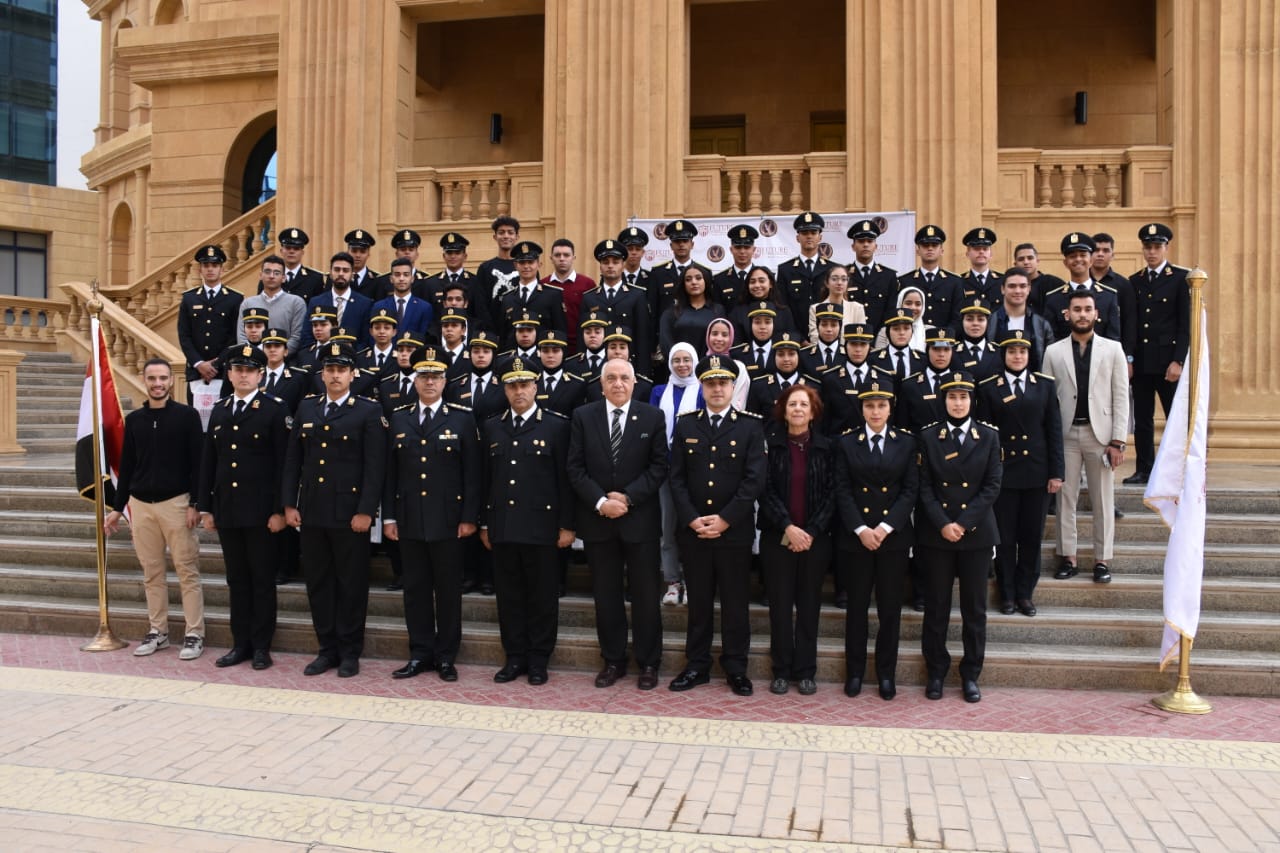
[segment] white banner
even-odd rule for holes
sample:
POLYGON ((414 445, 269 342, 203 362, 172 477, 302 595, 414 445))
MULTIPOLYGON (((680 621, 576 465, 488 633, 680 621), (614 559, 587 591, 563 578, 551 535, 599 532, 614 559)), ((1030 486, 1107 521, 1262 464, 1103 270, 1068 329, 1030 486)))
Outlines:
MULTIPOLYGON (((729 217, 709 217, 689 218, 699 229, 692 250, 692 259, 718 273, 733 264, 728 233, 734 225, 749 224, 761 233, 755 245, 755 263, 776 270, 781 263, 798 255, 799 249, 793 224, 796 214, 779 214, 775 216, 744 215, 729 217)), ((877 242, 876 262, 894 269, 900 273, 916 267, 914 239, 916 228, 914 211, 895 212, 821 213, 825 223, 820 251, 823 256, 839 263, 848 264, 854 261, 852 242, 845 235, 851 226, 865 219, 876 221, 882 232, 877 242)), ((672 219, 632 219, 627 225, 642 228, 651 237, 646 249, 644 265, 649 268, 664 263, 673 257, 665 237, 665 226, 672 219)))

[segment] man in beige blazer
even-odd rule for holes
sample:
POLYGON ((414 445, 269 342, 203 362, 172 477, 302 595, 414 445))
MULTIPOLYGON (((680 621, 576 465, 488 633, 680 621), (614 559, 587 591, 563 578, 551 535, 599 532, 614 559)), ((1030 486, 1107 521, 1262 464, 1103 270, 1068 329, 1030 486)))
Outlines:
POLYGON ((1114 530, 1114 470, 1124 461, 1129 405, 1127 364, 1121 343, 1096 335, 1097 310, 1092 293, 1084 291, 1071 294, 1067 312, 1071 335, 1045 348, 1044 371, 1054 377, 1063 424, 1065 476, 1058 500, 1057 517, 1057 553, 1062 560, 1054 578, 1067 579, 1077 574, 1077 505, 1080 489, 1080 471, 1083 466, 1092 503, 1094 550, 1093 581, 1108 584, 1112 578, 1107 563, 1112 557, 1114 530))

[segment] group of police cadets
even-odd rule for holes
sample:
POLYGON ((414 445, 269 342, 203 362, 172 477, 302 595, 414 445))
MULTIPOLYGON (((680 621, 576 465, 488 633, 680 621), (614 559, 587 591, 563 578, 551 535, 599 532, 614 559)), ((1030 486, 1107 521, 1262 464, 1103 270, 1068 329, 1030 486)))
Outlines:
MULTIPOLYGON (((506 664, 494 678, 545 683, 564 582, 564 553, 575 537, 575 487, 567 472, 571 418, 584 406, 615 406, 602 377, 608 364, 630 364, 629 399, 644 409, 667 368, 659 333, 662 316, 690 303, 683 289, 691 269, 700 269, 710 297, 744 334, 729 356, 703 358, 696 371, 704 383, 751 377, 744 413, 732 408, 721 425, 668 429, 684 562, 690 588, 689 664, 670 686, 678 691, 705 682, 710 663, 710 597, 727 598, 722 664, 736 693, 751 692, 745 673, 747 584, 694 581, 727 557, 749 556, 754 524, 741 499, 761 476, 752 459, 778 399, 795 386, 810 386, 823 404, 817 431, 845 441, 848 460, 878 431, 868 426, 863 408, 888 400, 888 427, 910 440, 908 458, 918 509, 889 548, 877 555, 853 541, 874 519, 847 531, 853 544, 833 551, 838 603, 859 571, 910 572, 914 609, 925 611, 924 647, 931 699, 941 695, 952 580, 959 577, 965 656, 961 669, 965 699, 977 702, 992 546, 1002 612, 1031 615, 1050 482, 1062 479, 1062 434, 1053 378, 1038 371, 1046 346, 1070 333, 1064 310, 1077 288, 1093 295, 1100 334, 1123 341, 1136 405, 1137 483, 1151 471, 1154 397, 1168 409, 1186 345, 1185 271, 1165 261, 1171 230, 1154 222, 1139 233, 1149 269, 1126 279, 1093 264, 1099 241, 1115 248, 1109 235, 1069 235, 1061 246, 1071 282, 1022 264, 1000 273, 988 267, 995 231, 976 227, 962 237, 970 268, 960 275, 941 266, 946 233, 927 224, 914 236, 921 265, 901 274, 874 260, 880 229, 872 219, 848 229, 856 260, 846 267, 821 256, 823 218, 805 211, 794 222, 801 253, 772 271, 753 265, 756 228, 744 223, 729 230, 734 265, 716 274, 691 260, 696 224, 680 218, 665 226, 674 259, 648 270, 640 265, 650 236, 633 227, 595 245, 599 284, 557 262, 557 275, 539 278, 542 247, 519 238, 519 223, 503 215, 492 224, 499 254, 473 272, 465 268, 469 240, 453 232, 440 238, 444 270, 428 276, 418 268, 419 234, 404 228, 391 240, 396 256, 386 275, 368 269, 374 235, 354 229, 324 274, 301 264, 307 233, 292 227, 278 234, 279 254, 266 257, 260 293, 248 299, 220 285, 224 253, 215 245, 197 252, 203 284, 184 295, 178 322, 189 382, 221 382, 224 395, 208 419, 204 468, 206 527, 220 531, 232 596, 233 648, 217 664, 231 666, 269 648, 275 615, 275 587, 301 564, 320 648, 305 673, 358 673, 368 598, 370 538, 382 540, 403 586, 411 657, 395 678, 431 671, 456 680, 463 592, 496 593, 506 664), (907 555, 913 541, 965 554, 942 569, 907 555), (847 271, 845 302, 827 301, 832 270, 847 271), (767 293, 747 286, 758 269, 769 279, 767 293), (911 287, 924 298, 903 301, 911 287)), ((896 601, 881 599, 877 659, 896 659, 896 601)), ((860 651, 851 649, 846 693, 860 690, 866 634, 860 651)), ((890 486, 865 471, 851 500, 890 486)), ((625 668, 616 651, 597 684, 612 684, 625 668)), ((656 685, 656 658, 646 651, 640 687, 656 685)), ((882 697, 892 698, 892 673, 879 666, 882 697)), ((634 620, 654 611, 631 597, 634 620)), ((603 516, 612 497, 600 497, 591 512, 603 516)))

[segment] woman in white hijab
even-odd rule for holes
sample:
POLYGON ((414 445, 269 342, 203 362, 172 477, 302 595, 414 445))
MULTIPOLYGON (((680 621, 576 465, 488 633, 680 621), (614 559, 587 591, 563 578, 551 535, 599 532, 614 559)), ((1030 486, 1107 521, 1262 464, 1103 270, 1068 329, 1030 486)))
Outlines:
MULTIPOLYGON (((666 422, 668 445, 672 436, 676 419, 679 415, 702 407, 701 388, 694 371, 698 357, 693 345, 681 342, 673 345, 668 357, 670 379, 667 384, 656 386, 652 391, 650 403, 663 411, 666 422)), ((669 485, 664 481, 659 492, 663 529, 661 548, 661 568, 668 588, 662 599, 663 605, 676 605, 684 602, 684 584, 675 538, 676 515, 669 485)))
MULTIPOLYGON (((900 291, 897 298, 896 307, 905 309, 911 312, 914 318, 912 326, 912 334, 909 346, 913 350, 924 353, 927 349, 926 342, 926 328, 923 320, 926 304, 926 298, 923 290, 914 286, 907 286, 900 291)), ((886 328, 882 327, 877 335, 874 348, 883 349, 888 343, 886 328)))

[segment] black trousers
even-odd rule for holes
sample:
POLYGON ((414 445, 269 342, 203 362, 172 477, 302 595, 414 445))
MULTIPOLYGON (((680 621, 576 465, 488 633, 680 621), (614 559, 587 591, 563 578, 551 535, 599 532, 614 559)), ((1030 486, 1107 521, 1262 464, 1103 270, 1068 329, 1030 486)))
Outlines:
POLYGON ((781 545, 781 531, 762 530, 759 549, 769 596, 772 677, 796 680, 815 677, 816 671, 816 651, 822 584, 831 558, 831 538, 825 534, 815 537, 811 548, 807 552, 796 553, 781 545))
POLYGON ((362 655, 368 598, 370 543, 368 532, 355 534, 349 527, 331 528, 303 525, 301 533, 301 557, 313 622, 319 644, 319 655, 333 661, 358 658, 362 655))
POLYGON ((230 625, 234 649, 270 651, 277 620, 277 601, 275 581, 274 537, 264 524, 247 527, 218 527, 218 534, 225 565, 226 581, 229 589, 230 625))
POLYGON ((431 542, 405 538, 398 541, 398 550, 403 562, 403 594, 406 625, 409 637, 410 659, 426 661, 435 664, 456 661, 461 639, 461 584, 463 541, 457 538, 431 542))
POLYGON ((865 676, 869 630, 869 607, 874 589, 878 627, 875 646, 875 668, 877 680, 895 680, 899 647, 901 614, 909 562, 908 549, 870 551, 860 548, 856 550, 841 550, 849 592, 849 599, 845 622, 846 641, 845 645, 847 676, 861 678, 865 676))
POLYGON ((501 639, 508 662, 545 668, 556 644, 558 624, 558 577, 559 567, 556 546, 513 543, 493 543, 493 568, 501 639))
POLYGON ((1001 543, 997 547, 997 575, 1001 601, 1030 600, 1037 585, 1041 569, 1041 549, 1049 500, 1049 495, 1044 487, 1027 489, 1003 488, 995 500, 994 509, 1001 543))
POLYGON ((962 641, 964 654, 959 668, 962 679, 977 680, 981 672, 985 655, 987 582, 991 559, 991 549, 950 550, 922 547, 917 549, 917 559, 921 562, 926 579, 924 620, 922 631, 922 649, 929 678, 945 678, 950 668, 951 660, 946 644, 954 583, 959 580, 959 601, 962 620, 962 641))
POLYGON ((615 537, 607 540, 584 542, 586 556, 591 575, 598 638, 604 663, 618 665, 625 671, 627 663, 627 640, 628 630, 625 590, 630 589, 634 657, 639 667, 659 667, 662 650, 662 631, 660 593, 659 540, 631 543, 615 537))
POLYGON ((1167 417, 1172 406, 1177 384, 1165 380, 1162 374, 1141 374, 1135 373, 1131 380, 1131 387, 1134 412, 1134 438, 1136 458, 1136 472, 1150 474, 1155 460, 1154 433, 1154 418, 1155 400, 1158 395, 1163 411, 1167 417))
POLYGON ((677 538, 681 562, 685 568, 688 615, 686 638, 686 667, 702 673, 711 669, 711 649, 714 632, 715 598, 718 591, 720 599, 722 651, 720 663, 726 675, 746 674, 750 639, 749 600, 751 544, 747 542, 730 544, 713 539, 700 539, 687 529, 678 532, 677 538))
POLYGON ((477 586, 486 583, 492 584, 494 579, 493 560, 493 553, 484 547, 478 534, 474 534, 463 540, 464 568, 464 577, 477 586))
POLYGON ((276 534, 272 534, 273 546, 281 561, 277 568, 277 575, 287 578, 295 578, 300 576, 300 533, 298 529, 286 526, 285 529, 276 534))

